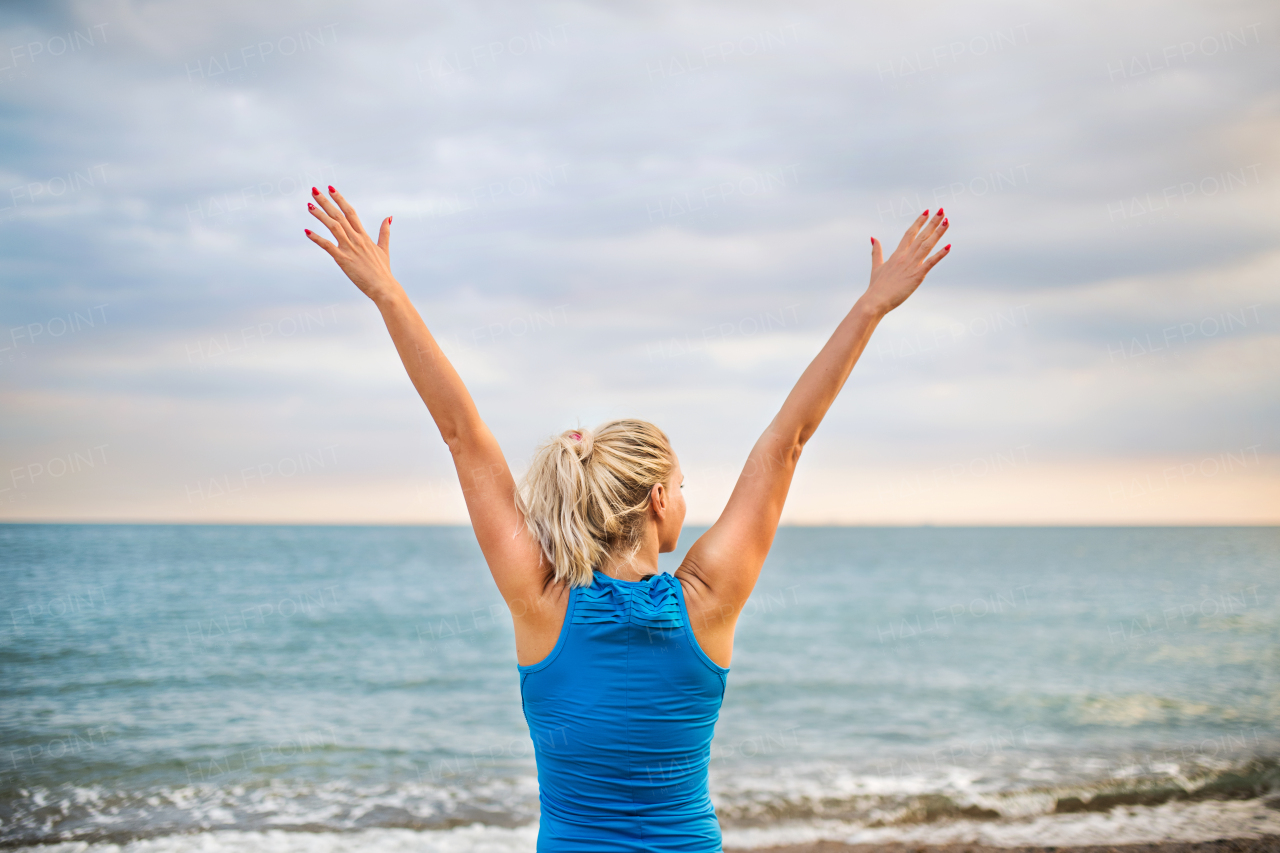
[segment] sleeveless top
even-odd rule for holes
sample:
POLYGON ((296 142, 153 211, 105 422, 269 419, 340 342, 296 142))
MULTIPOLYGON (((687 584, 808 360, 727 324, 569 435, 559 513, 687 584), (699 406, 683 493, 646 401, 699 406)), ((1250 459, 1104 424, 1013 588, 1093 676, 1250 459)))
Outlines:
POLYGON ((680 580, 665 572, 631 583, 597 572, 590 587, 572 587, 559 639, 550 654, 537 664, 518 666, 523 710, 534 743, 541 809, 537 853, 653 853, 721 853, 721 831, 707 790, 710 746, 730 669, 715 664, 698 645, 692 630, 680 580))

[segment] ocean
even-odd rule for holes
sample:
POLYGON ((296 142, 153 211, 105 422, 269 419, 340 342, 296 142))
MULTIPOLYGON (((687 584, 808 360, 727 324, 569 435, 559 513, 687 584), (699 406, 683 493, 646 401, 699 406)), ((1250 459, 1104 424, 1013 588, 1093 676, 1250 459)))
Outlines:
MULTIPOLYGON (((740 624, 710 765, 711 792, 729 848, 814 840, 1068 844, 1280 834, 1280 528, 917 528, 782 528, 740 624)), ((468 527, 44 525, 0 524, 0 845, 49 851, 533 851, 539 804, 532 746, 521 711, 511 623, 468 527)), ((700 530, 688 529, 662 568, 671 572, 700 530)))

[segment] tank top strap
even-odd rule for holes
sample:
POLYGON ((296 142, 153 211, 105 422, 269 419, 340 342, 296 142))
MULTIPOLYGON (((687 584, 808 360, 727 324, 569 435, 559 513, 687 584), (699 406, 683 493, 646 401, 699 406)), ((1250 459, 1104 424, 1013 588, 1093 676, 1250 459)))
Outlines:
POLYGON ((662 572, 643 581, 631 582, 616 579, 597 571, 590 586, 576 588, 578 596, 571 623, 586 624, 608 622, 620 623, 628 622, 648 628, 681 628, 685 624, 676 587, 679 581, 674 575, 662 572))

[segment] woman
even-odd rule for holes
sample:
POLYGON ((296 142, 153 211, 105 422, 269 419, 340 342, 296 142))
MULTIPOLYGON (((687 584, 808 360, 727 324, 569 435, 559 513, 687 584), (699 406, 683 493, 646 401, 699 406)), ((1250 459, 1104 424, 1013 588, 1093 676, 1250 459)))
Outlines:
POLYGON ((314 188, 309 210, 327 227, 337 244, 305 231, 379 308, 405 367, 451 451, 476 536, 496 584, 513 616, 523 709, 535 744, 541 807, 538 851, 720 851, 720 830, 707 790, 708 753, 732 655, 733 631, 769 551, 800 452, 838 394, 879 320, 908 297, 951 247, 929 254, 949 226, 942 210, 917 217, 887 261, 873 237, 870 285, 802 376, 752 450, 720 519, 692 547, 674 575, 658 573, 658 554, 675 550, 685 515, 680 464, 663 431, 643 421, 617 419, 595 430, 568 430, 541 446, 519 488, 492 433, 481 419, 466 388, 389 269, 390 216, 383 221, 375 245, 352 208, 331 185, 327 197, 314 188))

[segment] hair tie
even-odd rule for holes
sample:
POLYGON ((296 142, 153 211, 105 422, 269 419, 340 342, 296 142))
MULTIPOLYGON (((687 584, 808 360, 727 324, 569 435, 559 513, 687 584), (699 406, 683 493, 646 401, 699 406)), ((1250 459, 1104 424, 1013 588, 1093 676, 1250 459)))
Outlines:
POLYGON ((569 435, 576 441, 581 441, 582 435, 577 432, 573 432, 569 435))

